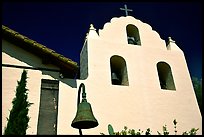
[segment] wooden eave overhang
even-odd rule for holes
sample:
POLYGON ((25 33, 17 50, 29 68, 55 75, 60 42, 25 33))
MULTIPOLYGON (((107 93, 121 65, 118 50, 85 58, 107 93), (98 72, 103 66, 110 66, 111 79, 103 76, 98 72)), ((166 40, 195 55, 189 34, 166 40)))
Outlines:
POLYGON ((60 54, 55 52, 54 50, 50 49, 43 45, 27 37, 22 35, 15 31, 3 25, 2 26, 2 39, 4 39, 27 51, 32 53, 42 58, 46 58, 48 59, 50 64, 53 64, 59 67, 62 72, 65 73, 67 78, 76 78, 76 76, 79 70, 79 67, 77 63, 68 58, 67 58, 60 54))

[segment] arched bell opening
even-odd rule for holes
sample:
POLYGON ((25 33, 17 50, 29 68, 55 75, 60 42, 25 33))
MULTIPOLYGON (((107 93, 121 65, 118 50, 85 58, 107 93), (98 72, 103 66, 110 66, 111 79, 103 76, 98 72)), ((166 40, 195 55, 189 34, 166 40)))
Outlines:
POLYGON ((111 79, 112 85, 123 85, 127 86, 129 85, 128 76, 126 63, 124 59, 125 58, 123 58, 119 56, 115 55, 113 56, 112 56, 110 60, 111 74, 111 79))
POLYGON ((134 25, 130 24, 129 25, 128 24, 126 28, 127 38, 128 44, 137 45, 141 45, 141 42, 138 28, 134 25))

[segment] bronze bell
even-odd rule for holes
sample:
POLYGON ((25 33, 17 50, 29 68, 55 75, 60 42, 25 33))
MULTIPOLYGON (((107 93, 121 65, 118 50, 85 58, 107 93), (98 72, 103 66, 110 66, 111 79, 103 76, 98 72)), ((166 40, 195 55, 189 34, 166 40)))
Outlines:
POLYGON ((116 85, 120 85, 121 83, 121 82, 115 72, 112 72, 111 76, 112 78, 112 84, 116 85))
MULTIPOLYGON (((78 101, 77 112, 75 117, 73 121, 72 122, 71 126, 74 128, 81 129, 86 129, 93 128, 97 126, 98 126, 98 122, 95 118, 92 111, 90 103, 87 102, 86 97, 85 89, 83 88, 82 98, 83 96, 83 98, 81 103, 80 104, 78 99, 78 101)), ((84 88, 84 86, 83 82, 80 86, 81 88, 83 85, 84 88)), ((79 98, 80 94, 80 92, 78 96, 79 98)))
POLYGON ((136 45, 136 42, 134 37, 128 37, 128 44, 131 44, 136 45))
POLYGON ((99 125, 98 124, 98 123, 93 114, 90 103, 89 103, 85 101, 84 101, 80 103, 78 107, 76 116, 72 122, 71 126, 75 128, 82 129, 86 129, 93 128, 99 125))

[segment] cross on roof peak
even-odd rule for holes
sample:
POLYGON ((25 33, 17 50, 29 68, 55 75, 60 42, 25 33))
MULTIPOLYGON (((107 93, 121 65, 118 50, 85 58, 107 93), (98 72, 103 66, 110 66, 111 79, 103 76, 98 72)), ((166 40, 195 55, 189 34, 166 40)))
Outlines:
POLYGON ((120 8, 120 10, 124 10, 126 15, 127 17, 128 15, 128 11, 134 11, 132 9, 128 9, 126 4, 123 6, 126 8, 120 8))

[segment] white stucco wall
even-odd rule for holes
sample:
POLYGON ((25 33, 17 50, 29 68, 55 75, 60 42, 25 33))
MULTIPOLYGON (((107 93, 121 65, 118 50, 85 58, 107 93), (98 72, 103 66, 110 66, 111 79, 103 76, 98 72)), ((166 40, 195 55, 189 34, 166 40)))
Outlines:
MULTIPOLYGON (((99 36, 97 37, 92 30, 90 30, 91 34, 87 39, 88 55, 88 77, 85 82, 86 84, 88 100, 91 102, 95 116, 99 122, 99 126, 92 129, 83 131, 84 134, 97 134, 104 133, 108 134, 108 124, 112 124, 116 132, 117 131, 121 131, 124 126, 134 129, 140 129, 144 131, 149 128, 153 131, 152 134, 157 134, 157 131, 162 132, 162 127, 166 124, 170 134, 174 134, 173 120, 176 119, 178 122, 177 126, 178 134, 180 134, 185 131, 190 131, 191 128, 199 128, 198 134, 202 134, 202 117, 197 102, 187 66, 183 52, 183 51, 176 47, 172 47, 171 49, 167 50, 165 41, 160 38, 159 34, 148 25, 129 16, 127 17, 115 18, 111 20, 111 22, 105 24, 103 30, 99 30, 99 36), (129 86, 123 86, 111 85, 110 57, 114 55, 119 55, 125 59, 127 67, 129 82, 129 86), (168 63, 171 69, 177 91, 167 90, 162 90, 160 87, 156 64, 161 61, 168 63), (126 26, 129 24, 133 24, 138 27, 140 34, 141 46, 127 44, 126 35, 126 26)), ((172 46, 177 46, 176 44, 172 44, 172 46)))
MULTIPOLYGON (((20 81, 21 75, 23 71, 22 69, 11 68, 7 68, 3 67, 2 70, 2 114, 2 134, 7 123, 6 116, 8 119, 10 112, 8 111, 12 109, 12 101, 15 96, 15 92, 17 84, 17 80, 20 81)), ((26 133, 29 134, 36 134, 37 132, 37 124, 39 108, 40 96, 41 73, 38 71, 28 70, 27 76, 28 76, 27 82, 28 96, 28 101, 31 103, 35 103, 29 107, 29 112, 28 114, 30 118, 29 125, 29 127, 26 133)))
MULTIPOLYGON (((51 76, 46 74, 47 73, 49 74, 54 72, 49 72, 43 71, 43 72, 39 70, 26 69, 27 71, 27 84, 26 88, 28 89, 28 101, 31 103, 35 103, 29 107, 28 117, 29 116, 30 117, 29 124, 28 122, 29 127, 26 132, 26 134, 37 134, 37 128, 39 109, 40 98, 41 80, 43 78, 54 79, 51 77, 55 75, 60 75, 55 73, 51 76)), ((17 81, 20 81, 23 70, 22 68, 6 67, 2 67, 2 135, 4 132, 4 128, 6 127, 7 123, 6 117, 8 119, 10 112, 8 111, 12 109, 12 101, 15 96, 15 92, 17 84, 17 81)), ((39 57, 35 56, 32 54, 19 48, 12 44, 4 40, 2 40, 2 64, 16 65, 20 66, 29 67, 41 67, 57 69, 57 67, 50 65, 46 66, 41 63, 42 61, 39 57)))
MULTIPOLYGON (((10 111, 12 108, 12 101, 15 96, 15 92, 17 85, 17 81, 20 81, 21 75, 23 71, 23 69, 13 68, 6 67, 2 67, 2 112, 2 134, 7 123, 6 116, 8 119, 10 111)), ((29 107, 29 114, 28 114, 30 118, 29 125, 29 127, 27 131, 27 134, 36 134, 37 132, 37 124, 39 108, 40 97, 41 75, 42 75, 40 71, 34 70, 27 70, 27 81, 28 97, 28 101, 31 103, 35 103, 29 107)), ((4 59, 9 60, 9 56, 4 53, 3 54, 3 64, 4 62, 5 64, 4 59)), ((21 62, 19 62, 13 58, 13 62, 11 63, 18 62, 19 65, 20 63, 21 62)), ((23 63, 20 64, 25 65, 24 63, 23 63)))

